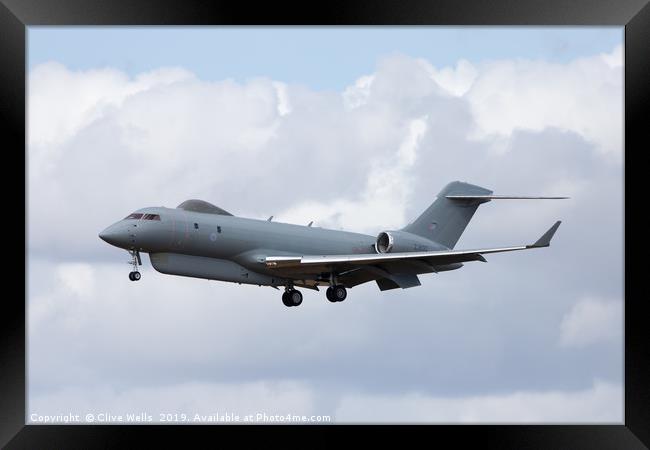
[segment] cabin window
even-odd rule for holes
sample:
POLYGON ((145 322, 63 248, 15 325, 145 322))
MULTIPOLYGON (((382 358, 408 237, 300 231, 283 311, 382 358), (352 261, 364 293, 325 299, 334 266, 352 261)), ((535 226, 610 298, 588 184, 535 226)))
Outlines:
POLYGON ((156 220, 160 221, 161 220, 159 215, 157 214, 145 214, 143 218, 143 220, 156 220))
POLYGON ((199 227, 198 223, 194 223, 194 229, 198 230, 199 228, 199 227))
POLYGON ((133 213, 131 214, 124 219, 133 219, 138 220, 142 218, 143 216, 143 214, 141 213, 133 213))

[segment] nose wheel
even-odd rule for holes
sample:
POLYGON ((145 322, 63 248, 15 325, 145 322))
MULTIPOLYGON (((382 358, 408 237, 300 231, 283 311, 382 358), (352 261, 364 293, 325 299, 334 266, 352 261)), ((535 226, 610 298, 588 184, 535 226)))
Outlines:
POLYGON ((135 250, 129 252, 132 258, 132 260, 128 263, 132 265, 134 270, 129 273, 129 279, 132 281, 137 281, 141 279, 141 274, 138 270, 138 265, 142 265, 140 256, 139 251, 135 250))

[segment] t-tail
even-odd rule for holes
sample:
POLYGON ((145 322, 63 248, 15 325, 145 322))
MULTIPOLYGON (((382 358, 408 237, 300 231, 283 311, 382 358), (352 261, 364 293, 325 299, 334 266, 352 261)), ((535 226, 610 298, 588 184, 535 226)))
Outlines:
POLYGON ((404 228, 403 231, 415 234, 443 245, 452 250, 455 246, 480 204, 493 200, 504 199, 565 199, 569 197, 541 197, 492 195, 493 191, 476 185, 458 181, 454 181, 448 184, 441 190, 436 199, 418 218, 404 228))

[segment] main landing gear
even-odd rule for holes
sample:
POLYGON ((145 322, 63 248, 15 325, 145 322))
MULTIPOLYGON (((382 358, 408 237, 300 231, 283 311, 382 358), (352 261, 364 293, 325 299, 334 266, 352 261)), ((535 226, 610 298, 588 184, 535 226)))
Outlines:
POLYGON ((301 292, 292 288, 287 287, 285 291, 282 295, 282 301, 285 306, 290 307, 294 306, 298 306, 302 303, 303 297, 301 292))
MULTIPOLYGON (((332 275, 331 286, 326 289, 326 296, 329 301, 333 303, 337 302, 341 302, 345 300, 347 296, 347 291, 344 285, 336 284, 336 280, 332 275)), ((298 306, 302 303, 303 297, 301 292, 295 289, 291 283, 285 286, 285 291, 282 295, 282 302, 286 307, 298 306)))
POLYGON ((133 266, 134 270, 128 274, 131 281, 137 281, 141 279, 141 275, 138 269, 138 265, 142 265, 140 255, 137 250, 129 251, 130 255, 131 255, 132 259, 129 263, 133 266))
POLYGON ((329 301, 333 303, 337 302, 341 302, 345 300, 347 296, 346 288, 342 285, 337 283, 337 279, 336 274, 333 272, 329 274, 329 280, 330 286, 326 291, 326 296, 329 301))
POLYGON ((326 290, 326 296, 329 301, 333 303, 336 302, 340 302, 346 299, 347 295, 346 288, 342 285, 337 285, 331 286, 326 290))

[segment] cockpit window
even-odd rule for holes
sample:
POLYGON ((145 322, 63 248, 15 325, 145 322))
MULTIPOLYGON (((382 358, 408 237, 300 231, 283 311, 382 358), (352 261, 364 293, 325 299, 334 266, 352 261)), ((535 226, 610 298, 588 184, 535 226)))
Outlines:
POLYGON ((157 214, 145 214, 143 218, 143 220, 155 220, 159 221, 161 220, 159 215, 157 214))
POLYGON ((133 213, 131 214, 124 219, 134 219, 139 220, 144 215, 141 213, 133 213))

